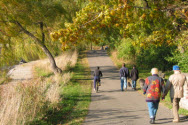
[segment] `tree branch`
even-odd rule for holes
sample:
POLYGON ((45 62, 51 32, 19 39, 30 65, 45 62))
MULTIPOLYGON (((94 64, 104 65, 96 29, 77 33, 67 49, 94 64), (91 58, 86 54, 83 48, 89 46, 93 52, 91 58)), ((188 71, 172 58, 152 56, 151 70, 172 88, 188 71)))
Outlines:
POLYGON ((150 8, 147 0, 144 0, 146 4, 146 8, 150 8))
POLYGON ((22 31, 33 39, 40 45, 43 46, 42 42, 41 41, 41 40, 36 37, 22 26, 18 21, 15 21, 15 25, 16 24, 20 27, 22 31))

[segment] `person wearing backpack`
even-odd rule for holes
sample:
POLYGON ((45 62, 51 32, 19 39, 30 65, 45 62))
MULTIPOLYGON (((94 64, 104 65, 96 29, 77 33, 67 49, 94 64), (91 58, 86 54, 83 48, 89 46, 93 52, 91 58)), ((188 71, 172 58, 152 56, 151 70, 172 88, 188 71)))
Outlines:
POLYGON ((124 64, 123 62, 122 67, 119 72, 120 74, 121 87, 121 91, 123 91, 123 87, 126 91, 127 89, 127 79, 129 75, 129 71, 128 68, 125 67, 125 62, 124 64))

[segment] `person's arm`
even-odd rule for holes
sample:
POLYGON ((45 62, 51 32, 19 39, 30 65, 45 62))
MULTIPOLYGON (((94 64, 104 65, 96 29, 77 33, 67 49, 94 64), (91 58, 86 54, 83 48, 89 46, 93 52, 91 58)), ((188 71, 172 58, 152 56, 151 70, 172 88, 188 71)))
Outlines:
POLYGON ((101 70, 100 73, 101 78, 103 75, 101 70))
POLYGON ((186 99, 188 99, 188 78, 186 76, 185 85, 187 85, 186 88, 186 93, 187 91, 186 95, 187 95, 186 99))
POLYGON ((165 95, 166 96, 172 85, 171 81, 170 83, 170 78, 169 78, 166 83, 165 88, 164 96, 165 95))
POLYGON ((162 92, 161 90, 162 94, 162 99, 166 98, 165 97, 165 88, 164 81, 161 77, 161 88, 162 92))
POLYGON ((142 94, 146 94, 146 92, 148 88, 149 83, 149 79, 147 78, 146 77, 145 83, 143 89, 144 93, 142 94))
POLYGON ((137 79, 139 79, 139 73, 137 69, 137 79))
POLYGON ((121 78, 121 74, 122 70, 121 72, 122 69, 120 69, 119 74, 120 74, 120 78, 121 78))

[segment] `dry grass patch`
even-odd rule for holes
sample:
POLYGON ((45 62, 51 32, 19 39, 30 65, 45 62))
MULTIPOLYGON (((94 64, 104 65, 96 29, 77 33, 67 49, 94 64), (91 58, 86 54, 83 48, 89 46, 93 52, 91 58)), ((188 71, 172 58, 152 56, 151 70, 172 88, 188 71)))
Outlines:
MULTIPOLYGON (((57 66, 63 70, 66 70, 68 66, 69 67, 74 67, 77 61, 78 55, 77 51, 69 51, 65 52, 61 55, 55 58, 55 59, 57 66)), ((52 73, 51 66, 50 68, 50 63, 48 59, 43 59, 45 60, 40 60, 39 62, 35 63, 35 67, 41 68, 41 69, 45 70, 46 73, 52 73)))
MULTIPOLYGON (((45 113, 50 108, 52 109, 57 108, 58 104, 61 100, 60 94, 61 92, 62 86, 66 85, 66 84, 71 78, 72 74, 69 72, 65 73, 62 75, 54 75, 49 67, 49 62, 46 58, 45 60, 35 61, 33 63, 39 70, 33 73, 38 74, 39 75, 35 75, 35 79, 28 81, 23 81, 19 83, 14 82, 14 83, 2 85, 0 87, 0 123, 3 125, 21 125, 28 124, 37 118, 38 119, 43 118, 43 117, 45 113), (41 75, 41 72, 37 72, 41 71, 47 75, 41 75)), ((78 55, 76 51, 72 52, 71 50, 71 52, 67 52, 59 57, 55 58, 58 66, 61 68, 65 70, 67 66, 68 64, 69 66, 70 67, 74 67, 77 61, 77 57, 78 55)))

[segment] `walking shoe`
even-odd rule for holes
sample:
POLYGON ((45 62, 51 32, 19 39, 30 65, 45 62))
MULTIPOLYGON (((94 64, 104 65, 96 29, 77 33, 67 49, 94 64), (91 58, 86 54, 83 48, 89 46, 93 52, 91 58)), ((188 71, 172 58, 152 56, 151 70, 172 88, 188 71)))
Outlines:
POLYGON ((150 118, 150 124, 154 124, 155 122, 154 118, 150 118))
POLYGON ((127 91, 127 88, 124 88, 124 91, 127 91))
POLYGON ((179 121, 179 119, 173 119, 174 124, 175 123, 178 123, 179 121))
POLYGON ((94 90, 95 91, 96 91, 95 87, 94 90))

